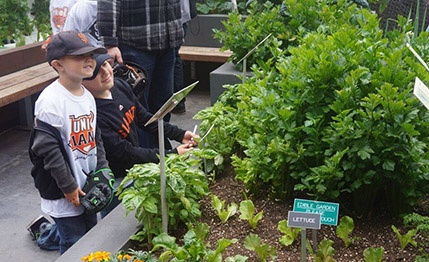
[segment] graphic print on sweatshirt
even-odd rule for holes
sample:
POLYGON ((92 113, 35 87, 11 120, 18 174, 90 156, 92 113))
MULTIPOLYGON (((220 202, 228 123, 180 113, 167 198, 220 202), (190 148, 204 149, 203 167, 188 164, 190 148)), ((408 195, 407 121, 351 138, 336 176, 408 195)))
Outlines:
POLYGON ((69 142, 69 146, 73 152, 74 151, 77 150, 86 155, 94 148, 96 147, 94 123, 94 113, 92 112, 88 115, 84 115, 76 117, 73 115, 69 117, 71 126, 71 130, 69 142))
POLYGON ((131 108, 126 112, 125 113, 123 118, 122 119, 121 129, 117 132, 124 138, 128 137, 128 136, 130 132, 130 124, 133 123, 133 122, 135 118, 135 112, 136 108, 135 106, 131 106, 131 108))
POLYGON ((67 6, 62 6, 64 7, 56 7, 52 9, 52 21, 56 29, 57 28, 60 32, 63 29, 67 15, 68 15, 69 9, 67 6))

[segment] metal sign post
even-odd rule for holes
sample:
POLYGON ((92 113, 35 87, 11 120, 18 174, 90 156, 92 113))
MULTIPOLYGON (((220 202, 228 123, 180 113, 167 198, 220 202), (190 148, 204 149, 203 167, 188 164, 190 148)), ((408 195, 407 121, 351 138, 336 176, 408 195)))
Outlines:
POLYGON ((163 118, 190 92, 198 83, 199 81, 192 84, 173 94, 167 101, 152 117, 144 126, 147 126, 155 121, 159 122, 158 123, 158 136, 159 142, 160 164, 160 190, 161 200, 162 222, 162 229, 164 233, 168 233, 168 213, 166 199, 166 186, 165 163, 165 156, 164 133, 164 122, 163 118))
POLYGON ((273 33, 270 33, 261 41, 253 48, 242 58, 237 62, 237 64, 241 63, 243 60, 243 66, 242 79, 242 83, 245 83, 245 79, 247 70, 246 71, 247 65, 247 58, 256 51, 258 47, 268 39, 272 34, 273 33))
POLYGON ((294 227, 301 228, 301 262, 305 262, 306 260, 306 228, 310 228, 314 230, 320 229, 321 223, 321 215, 318 213, 310 213, 290 211, 288 213, 288 226, 290 227, 294 227))

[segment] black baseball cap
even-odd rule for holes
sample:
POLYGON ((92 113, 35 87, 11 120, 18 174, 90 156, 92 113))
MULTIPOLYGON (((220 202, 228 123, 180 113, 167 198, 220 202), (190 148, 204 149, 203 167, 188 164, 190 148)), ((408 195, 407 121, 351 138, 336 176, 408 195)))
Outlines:
POLYGON ((88 78, 83 79, 85 80, 93 80, 97 75, 101 67, 106 60, 111 59, 113 60, 113 57, 106 53, 104 54, 96 54, 95 53, 94 58, 96 61, 96 66, 94 72, 92 76, 88 78))
POLYGON ((62 31, 61 33, 55 34, 49 42, 47 48, 47 52, 46 57, 49 64, 54 60, 60 58, 64 56, 68 56, 81 55, 93 52, 94 53, 107 53, 107 50, 103 47, 96 47, 90 44, 88 40, 84 34, 74 31, 62 31))

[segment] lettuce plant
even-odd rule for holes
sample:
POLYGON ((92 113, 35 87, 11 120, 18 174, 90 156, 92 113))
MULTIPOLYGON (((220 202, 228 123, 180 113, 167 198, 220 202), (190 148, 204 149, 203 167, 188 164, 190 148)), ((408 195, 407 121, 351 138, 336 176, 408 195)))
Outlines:
POLYGON ((240 214, 239 218, 243 220, 247 220, 252 229, 256 229, 258 222, 259 221, 263 218, 263 211, 258 212, 260 213, 255 214, 256 212, 255 207, 252 201, 250 200, 245 200, 240 203, 240 205, 239 209, 241 214, 240 214))
POLYGON ((231 203, 227 205, 224 200, 220 200, 216 195, 211 195, 212 201, 212 205, 222 223, 226 223, 227 220, 236 214, 238 207, 236 203, 231 203))

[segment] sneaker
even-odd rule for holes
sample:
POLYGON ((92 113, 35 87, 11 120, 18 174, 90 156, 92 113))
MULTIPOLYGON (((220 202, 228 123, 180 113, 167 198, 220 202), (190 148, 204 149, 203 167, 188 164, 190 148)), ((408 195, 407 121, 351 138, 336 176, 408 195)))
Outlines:
POLYGON ((42 223, 46 228, 47 224, 51 224, 48 219, 47 219, 42 215, 35 219, 28 225, 26 229, 29 231, 33 239, 34 240, 35 240, 39 237, 40 233, 40 230, 42 223))

